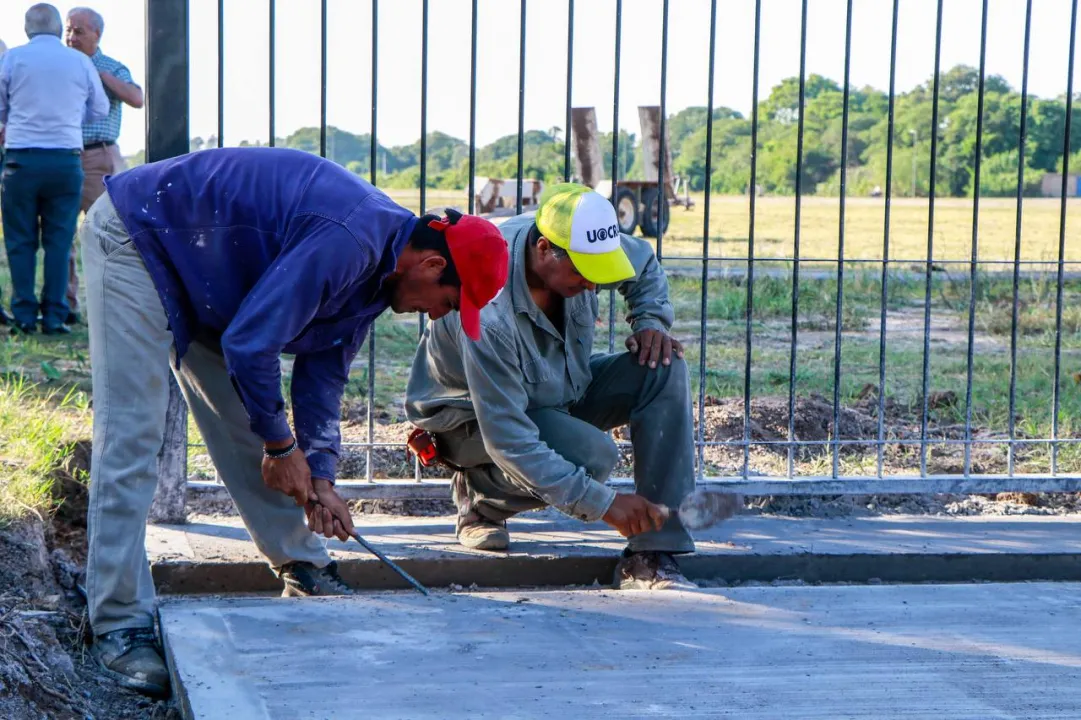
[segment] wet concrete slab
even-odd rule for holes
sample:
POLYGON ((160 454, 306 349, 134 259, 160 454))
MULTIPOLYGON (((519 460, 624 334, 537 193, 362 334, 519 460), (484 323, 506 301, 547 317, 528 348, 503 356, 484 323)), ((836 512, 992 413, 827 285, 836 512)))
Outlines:
MULTIPOLYGON (((876 579, 901 582, 1081 580, 1081 516, 998 516, 954 517, 890 515, 825 519, 746 514, 696 534, 697 552, 680 560, 689 577, 737 582, 797 579, 809 582, 865 582, 876 579)), ((584 524, 550 510, 516 517, 509 522, 512 544, 507 554, 468 550, 455 542, 453 517, 357 516, 357 527, 363 536, 425 584, 444 588, 452 584, 506 587, 608 583, 625 540, 603 523, 584 524)), ((169 593, 272 591, 280 586, 237 517, 195 517, 187 524, 150 526, 147 530, 147 546, 159 591, 169 593)), ((360 587, 375 589, 405 587, 403 582, 356 543, 331 540, 327 548, 340 564, 344 578, 360 587)))
POLYGON ((389 590, 350 598, 171 599, 161 607, 162 628, 180 707, 187 718, 571 718, 719 718, 768 719, 915 718, 960 720, 1074 718, 1081 716, 1076 690, 1081 682, 1081 583, 1019 583, 1013 584, 750 587, 682 592, 552 591, 438 592, 429 597, 389 590))

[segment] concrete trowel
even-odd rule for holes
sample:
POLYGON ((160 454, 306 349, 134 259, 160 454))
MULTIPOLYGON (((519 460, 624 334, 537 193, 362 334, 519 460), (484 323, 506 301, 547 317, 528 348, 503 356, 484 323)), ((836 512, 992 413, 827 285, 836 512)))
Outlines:
MULTIPOLYGON (((697 489, 686 497, 681 503, 677 511, 678 516, 684 527, 690 530, 699 530, 708 528, 730 518, 743 508, 744 504, 743 498, 741 494, 708 489, 697 489)), ((671 511, 667 506, 662 506, 666 515, 670 515, 671 511)))

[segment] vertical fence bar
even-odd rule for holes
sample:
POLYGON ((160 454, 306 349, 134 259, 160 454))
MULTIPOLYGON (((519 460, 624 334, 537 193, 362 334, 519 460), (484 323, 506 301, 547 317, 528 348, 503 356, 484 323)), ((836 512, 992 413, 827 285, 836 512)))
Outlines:
POLYGON ((707 358, 708 350, 707 327, 709 264, 710 213, 712 162, 713 121, 716 33, 716 12, 717 0, 711 0, 710 11, 710 29, 706 139, 703 236, 701 294, 699 378, 697 441, 697 455, 698 481, 703 478, 705 469, 704 452, 704 440, 707 358))
POLYGON ((761 0, 756 0, 755 8, 753 55, 752 106, 751 145, 750 154, 748 255, 747 260, 744 390, 743 466, 742 475, 745 480, 749 475, 749 466, 751 403, 752 335, 754 279, 754 256, 756 208, 758 121, 761 0))
MULTIPOLYGON (((378 151, 377 130, 377 118, 378 42, 378 0, 372 0, 371 37, 371 122, 370 145, 370 181, 373 186, 377 184, 377 155, 378 151)), ((374 404, 375 386, 375 359, 376 327, 373 322, 369 332, 368 345, 367 435, 366 462, 366 482, 373 482, 374 404)))
POLYGON ((269 81, 269 147, 275 147, 275 113, 276 97, 275 93, 276 77, 276 0, 268 0, 269 10, 269 48, 268 59, 269 81))
POLYGON ((1017 355, 1019 310, 1018 306, 1022 233, 1022 217, 1026 139, 1027 134, 1028 82, 1032 4, 1032 0, 1027 0, 1024 39, 1020 126, 1019 133, 1019 147, 1014 255, 1013 269, 1010 362, 1009 406, 1008 419, 1009 443, 1007 448, 1008 466, 1008 475, 1014 476, 1016 456, 1014 442, 1016 438, 1015 418, 1016 406, 1017 355))
POLYGON ((570 181, 571 175, 572 97, 573 68, 574 30, 574 0, 568 0, 568 24, 567 57, 566 104, 566 113, 564 137, 564 182, 570 181))
MULTIPOLYGON (((418 215, 423 215, 426 210, 427 162, 427 115, 428 49, 429 0, 422 0, 422 36, 421 47, 422 51, 421 74, 421 137, 420 141, 419 200, 418 215)), ((418 316, 418 343, 423 336, 425 328, 425 315, 422 311, 418 316)), ((421 466, 418 458, 414 455, 414 478, 416 482, 421 482, 421 466)))
POLYGON ((837 478, 839 472, 840 412, 842 365, 842 328, 843 322, 845 231, 847 176, 850 91, 852 0, 847 1, 843 101, 842 112, 842 138, 839 197, 839 210, 837 279, 835 329, 832 450, 832 477, 837 478))
POLYGON ((468 210, 470 214, 475 212, 475 203, 476 129, 477 73, 477 38, 478 0, 472 0, 471 21, 471 54, 470 77, 470 120, 468 165, 469 169, 468 186, 468 210))
POLYGON ((520 41, 519 64, 519 90, 518 123, 517 170, 516 213, 521 214, 523 202, 524 152, 524 117, 526 54, 526 26, 527 0, 520 0, 520 41))
MULTIPOLYGON (((615 205, 618 189, 617 184, 619 176, 618 169, 619 143, 619 102, 620 80, 622 0, 616 0, 615 21, 614 78, 612 155, 612 184, 610 201, 615 205)), ((615 290, 609 290, 609 354, 615 351, 615 290)))
POLYGON ((920 433, 920 477, 927 477, 927 430, 928 424, 930 373, 930 335, 934 233, 934 215, 936 192, 939 95, 943 6, 943 0, 937 0, 937 9, 933 83, 930 172, 928 196, 928 222, 927 255, 925 265, 925 296, 923 340, 922 395, 921 428, 920 433))
POLYGON ((327 0, 321 0, 321 35, 320 98, 320 156, 326 157, 327 135, 327 0))
POLYGON ((1073 96, 1073 82, 1078 0, 1073 0, 1072 4, 1068 64, 1068 72, 1063 157, 1059 242, 1056 287, 1056 321, 1054 363, 1051 472, 1055 476, 1058 472, 1058 444, 1060 400, 1061 348, 1065 250, 1066 236, 1067 182, 1069 171, 1069 158, 1071 143, 1073 96))
POLYGON ((224 20, 224 0, 218 0, 217 75, 217 147, 224 147, 224 20))
MULTIPOLYGON (((668 215, 666 175, 666 111, 667 77, 668 36, 669 14, 669 0, 663 0, 660 96, 660 117, 658 167, 658 213, 656 247, 656 255, 659 262, 663 262, 663 240, 665 219, 668 215)), ((651 212, 647 206, 646 213, 651 212)))
POLYGON ((881 280, 878 394, 876 471, 878 478, 882 478, 884 466, 886 371, 888 287, 889 273, 890 229, 893 173, 893 155, 895 124, 896 69, 899 5, 900 0, 894 0, 893 5, 891 36, 889 92, 888 106, 886 180, 884 215, 883 254, 881 280))
POLYGON ((972 236, 971 244, 969 310, 967 336, 964 461, 963 466, 963 475, 968 478, 971 469, 972 417, 972 399, 974 360, 975 307, 977 294, 978 272, 978 250, 979 210, 985 90, 986 55, 988 0, 983 0, 982 13, 977 108, 976 141, 975 149, 972 236))
POLYGON ((799 291, 801 243, 802 180, 805 125, 807 23, 808 13, 808 0, 802 0, 801 17, 800 61, 795 194, 793 268, 791 315, 791 333, 789 375, 789 409, 787 463, 787 477, 793 478, 795 473, 795 421, 796 375, 798 339, 799 291))

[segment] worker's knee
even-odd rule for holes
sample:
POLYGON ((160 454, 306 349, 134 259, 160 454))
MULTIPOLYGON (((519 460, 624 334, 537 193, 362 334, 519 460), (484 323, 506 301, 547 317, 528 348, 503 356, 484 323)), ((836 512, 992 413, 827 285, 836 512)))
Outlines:
POLYGON ((591 433, 591 441, 586 443, 587 453, 582 464, 593 479, 599 482, 605 483, 619 462, 619 448, 608 434, 599 431, 595 434, 591 433))

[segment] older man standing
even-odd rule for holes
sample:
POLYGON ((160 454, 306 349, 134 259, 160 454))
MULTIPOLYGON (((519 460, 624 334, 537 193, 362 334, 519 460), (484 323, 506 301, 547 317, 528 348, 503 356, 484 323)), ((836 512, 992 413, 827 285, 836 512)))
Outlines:
MULTIPOLYGON (((104 28, 104 18, 92 8, 76 7, 67 12, 66 41, 68 46, 87 55, 98 71, 109 100, 108 118, 84 124, 82 165, 84 173, 81 204, 81 210, 85 213, 104 191, 103 177, 118 173, 127 168, 119 149, 117 142, 121 127, 122 104, 127 104, 135 109, 142 108, 144 100, 142 88, 135 83, 129 70, 124 64, 104 54, 99 47, 104 28)), ((80 321, 78 309, 78 277, 76 263, 76 253, 72 251, 69 266, 69 277, 67 289, 67 299, 70 310, 67 322, 73 324, 80 321)))
POLYGON ((108 112, 108 99, 99 76, 90 59, 62 44, 63 25, 58 10, 47 3, 34 4, 24 16, 28 44, 8 50, 0 64, 0 122, 5 123, 5 156, 0 195, 0 209, 13 287, 14 333, 34 334, 40 310, 42 330, 47 334, 69 333, 71 329, 65 324, 70 311, 65 298, 69 259, 78 216, 83 174, 80 158, 83 146, 82 131, 83 121, 104 119, 108 112), (44 247, 44 285, 40 302, 35 295, 36 257, 39 246, 44 247))

